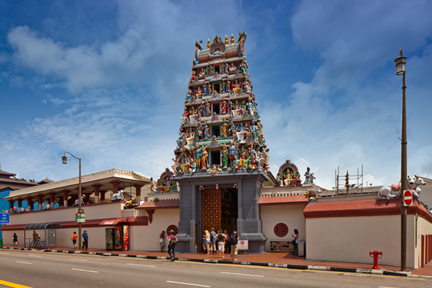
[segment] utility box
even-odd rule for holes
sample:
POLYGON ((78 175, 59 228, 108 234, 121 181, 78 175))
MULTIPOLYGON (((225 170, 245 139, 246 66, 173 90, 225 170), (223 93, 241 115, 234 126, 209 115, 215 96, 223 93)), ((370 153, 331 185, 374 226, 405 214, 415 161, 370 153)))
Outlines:
POLYGON ((4 239, 0 238, 0 247, 3 247, 3 240, 4 239))
POLYGON ((300 257, 304 257, 305 255, 304 250, 305 252, 305 241, 300 239, 298 239, 298 256, 300 257))

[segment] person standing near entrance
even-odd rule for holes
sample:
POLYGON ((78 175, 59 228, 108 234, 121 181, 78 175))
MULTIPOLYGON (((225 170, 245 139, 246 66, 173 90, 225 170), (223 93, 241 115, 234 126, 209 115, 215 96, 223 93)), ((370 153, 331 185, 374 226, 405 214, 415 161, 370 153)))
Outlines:
POLYGON ((293 238, 294 238, 292 242, 294 247, 293 248, 293 255, 298 255, 298 240, 299 234, 298 229, 295 228, 294 230, 294 234, 292 234, 293 238))
POLYGON ((19 245, 18 238, 17 234, 15 232, 13 235, 13 240, 14 246, 19 245))
POLYGON ((77 241, 77 237, 79 236, 75 233, 77 232, 73 232, 73 234, 71 238, 73 244, 75 249, 77 248, 77 243, 76 245, 77 241))
POLYGON ((88 237, 89 237, 87 233, 87 230, 84 230, 84 234, 83 232, 82 237, 83 242, 82 247, 83 250, 87 250, 88 248, 88 237))
POLYGON ((211 233, 210 231, 211 237, 211 241, 210 246, 211 254, 216 254, 216 232, 215 232, 213 227, 211 227, 211 233))
POLYGON ((168 253, 170 257, 170 261, 175 261, 175 246, 178 240, 176 236, 175 237, 174 232, 175 231, 171 230, 169 232, 170 236, 169 234, 168 238, 169 243, 168 248, 168 253))
POLYGON ((163 253, 165 246, 164 240, 165 236, 165 231, 162 231, 160 234, 159 239, 161 253, 162 251, 163 253))
POLYGON ((231 260, 233 261, 237 261, 236 256, 237 258, 238 250, 238 242, 239 238, 237 232, 238 231, 232 231, 234 232, 230 235, 231 251, 231 260))
POLYGON ((217 235, 217 242, 218 250, 217 252, 219 257, 225 258, 224 257, 224 252, 225 238, 226 238, 225 234, 224 234, 222 229, 220 229, 217 235))

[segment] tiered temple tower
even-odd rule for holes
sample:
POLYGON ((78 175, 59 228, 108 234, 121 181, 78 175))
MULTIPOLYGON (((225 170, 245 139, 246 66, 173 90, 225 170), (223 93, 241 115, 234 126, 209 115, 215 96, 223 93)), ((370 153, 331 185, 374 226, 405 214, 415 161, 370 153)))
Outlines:
POLYGON ((196 41, 191 75, 185 100, 184 110, 176 149, 173 168, 175 175, 174 180, 178 182, 180 187, 180 204, 179 241, 178 250, 186 252, 198 252, 201 243, 203 232, 211 228, 228 230, 229 234, 234 230, 238 231, 241 239, 248 240, 250 252, 263 252, 265 238, 261 231, 258 205, 260 188, 263 182, 268 180, 268 150, 265 141, 249 74, 244 44, 247 36, 245 32, 241 32, 236 43, 233 35, 222 40, 220 36, 215 36, 211 44, 208 39, 206 50, 196 41))

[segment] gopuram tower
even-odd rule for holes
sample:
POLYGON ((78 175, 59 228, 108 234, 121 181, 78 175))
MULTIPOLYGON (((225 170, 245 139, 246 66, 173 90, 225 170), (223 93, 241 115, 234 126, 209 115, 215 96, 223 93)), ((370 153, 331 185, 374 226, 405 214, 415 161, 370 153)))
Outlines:
POLYGON ((173 168, 175 177, 172 179, 180 184, 180 217, 177 249, 182 252, 200 252, 203 232, 212 228, 226 230, 230 233, 237 230, 241 240, 248 240, 249 251, 253 253, 264 252, 264 245, 266 238, 262 233, 258 205, 262 183, 269 180, 267 174, 268 168, 268 151, 263 134, 247 63, 245 50, 246 32, 241 32, 236 43, 233 35, 222 40, 220 36, 215 36, 211 43, 209 39, 205 48, 196 41, 191 75, 185 100, 184 111, 182 115, 173 168))

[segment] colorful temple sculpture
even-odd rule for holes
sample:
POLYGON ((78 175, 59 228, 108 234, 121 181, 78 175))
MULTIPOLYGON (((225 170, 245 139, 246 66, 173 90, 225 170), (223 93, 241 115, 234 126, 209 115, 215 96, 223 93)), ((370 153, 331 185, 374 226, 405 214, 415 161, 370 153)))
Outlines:
POLYGON ((175 175, 173 179, 179 183, 181 212, 179 226, 179 250, 196 253, 196 243, 200 241, 205 230, 216 229, 238 230, 241 239, 248 240, 250 252, 263 252, 266 238, 262 233, 258 207, 260 186, 264 181, 268 181, 269 158, 264 136, 246 60, 245 43, 247 36, 245 32, 241 32, 236 43, 232 34, 229 41, 226 35, 223 41, 220 36, 216 36, 203 47, 199 42, 195 42, 195 48, 190 79, 188 83, 175 154, 173 169, 175 175))
POLYGON ((185 101, 184 111, 180 128, 173 168, 175 174, 192 174, 196 172, 219 173, 225 173, 260 170, 265 172, 269 169, 268 160, 268 150, 266 145, 249 75, 244 46, 247 34, 242 31, 236 44, 233 35, 229 43, 227 35, 224 42, 220 36, 215 36, 212 43, 207 42, 207 49, 203 50, 200 44, 196 41, 192 70, 185 101))

